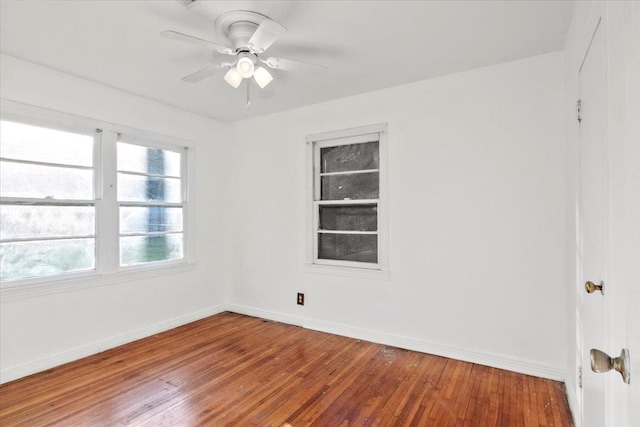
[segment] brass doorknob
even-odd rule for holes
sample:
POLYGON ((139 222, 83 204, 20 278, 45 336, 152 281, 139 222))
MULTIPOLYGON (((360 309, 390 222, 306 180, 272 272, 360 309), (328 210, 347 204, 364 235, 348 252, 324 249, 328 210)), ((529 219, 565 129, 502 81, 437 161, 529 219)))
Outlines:
POLYGON ((622 376, 623 380, 626 384, 630 384, 630 358, 628 349, 622 349, 620 354, 621 355, 615 358, 611 358, 607 353, 597 349, 591 349, 590 351, 591 367, 592 371, 598 373, 607 372, 613 369, 619 372, 622 376))
POLYGON ((596 291, 600 291, 602 295, 603 293, 604 295, 604 283, 602 280, 599 285, 597 285, 591 281, 587 281, 586 283, 585 281, 585 289, 588 294, 592 294, 596 291))

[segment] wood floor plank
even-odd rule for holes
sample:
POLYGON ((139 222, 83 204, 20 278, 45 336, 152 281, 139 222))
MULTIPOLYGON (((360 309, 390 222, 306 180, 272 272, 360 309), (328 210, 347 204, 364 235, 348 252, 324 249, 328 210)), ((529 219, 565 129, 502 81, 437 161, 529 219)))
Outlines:
POLYGON ((563 384, 493 368, 324 333, 232 313, 223 313, 0 386, 0 426, 111 426, 120 425, 151 426, 394 426, 517 426, 572 427, 572 423, 563 384))

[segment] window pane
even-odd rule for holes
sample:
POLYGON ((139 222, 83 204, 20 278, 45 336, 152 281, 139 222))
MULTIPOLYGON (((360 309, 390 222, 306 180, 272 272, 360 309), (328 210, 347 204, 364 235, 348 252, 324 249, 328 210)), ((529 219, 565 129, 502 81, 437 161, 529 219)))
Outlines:
POLYGON ((377 263, 377 235, 347 234, 318 233, 318 259, 325 259, 377 263))
POLYGON ((180 153, 168 150, 147 147, 119 142, 117 145, 118 170, 154 174, 174 176, 181 176, 180 163, 180 153))
POLYGON ((93 166, 93 137, 12 122, 6 121, 0 121, 0 157, 23 160, 37 161, 84 166, 93 166))
POLYGON ((95 242, 93 238, 85 239, 41 241, 5 243, 0 244, 0 276, 3 280, 54 275, 74 271, 94 269, 95 265, 95 242))
POLYGON ((120 207, 120 233, 127 233, 162 232, 178 231, 182 231, 183 220, 182 213, 182 208, 148 207, 120 207))
POLYGON ((93 170, 87 170, 26 164, 1 161, 0 166, 0 193, 5 197, 22 197, 64 199, 82 199, 87 200, 93 198, 93 170))
POLYGON ((152 177, 119 173, 118 176, 118 201, 152 201, 175 202, 181 202, 181 181, 177 178, 166 178, 152 177))
POLYGON ((369 205, 358 205, 356 206, 320 206, 319 216, 320 218, 320 230, 338 230, 361 231, 377 231, 377 206, 369 205))
POLYGON ((63 236, 80 236, 93 235, 95 231, 95 215, 93 206, 50 206, 18 205, 1 205, 0 210, 0 239, 27 238, 37 238, 63 236))
POLYGON ((379 172, 368 173, 350 174, 325 176, 321 177, 321 200, 339 200, 374 199, 378 199, 379 195, 379 172))
POLYGON ((334 147, 321 148, 320 152, 321 158, 321 173, 352 171, 375 169, 379 169, 379 142, 372 142, 338 146, 334 147))
POLYGON ((157 261, 179 259, 183 257, 183 238, 182 234, 167 234, 169 235, 151 236, 133 236, 120 238, 120 249, 121 265, 131 265, 157 261))

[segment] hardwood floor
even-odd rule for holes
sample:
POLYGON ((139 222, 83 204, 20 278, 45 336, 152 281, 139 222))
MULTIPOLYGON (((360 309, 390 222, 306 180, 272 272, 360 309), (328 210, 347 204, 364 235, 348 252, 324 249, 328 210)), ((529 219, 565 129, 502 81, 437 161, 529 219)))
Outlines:
POLYGON ((224 313, 0 386, 0 426, 108 426, 125 425, 166 426, 380 426, 403 425, 426 426, 573 426, 562 383, 478 365, 352 339, 231 313, 224 313))

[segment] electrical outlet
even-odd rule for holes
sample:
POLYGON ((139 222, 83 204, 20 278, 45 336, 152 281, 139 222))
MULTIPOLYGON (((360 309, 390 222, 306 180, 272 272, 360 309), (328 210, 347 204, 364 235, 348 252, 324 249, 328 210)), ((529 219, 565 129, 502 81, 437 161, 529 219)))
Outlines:
POLYGON ((297 304, 300 305, 304 305, 304 293, 297 293, 297 304))

